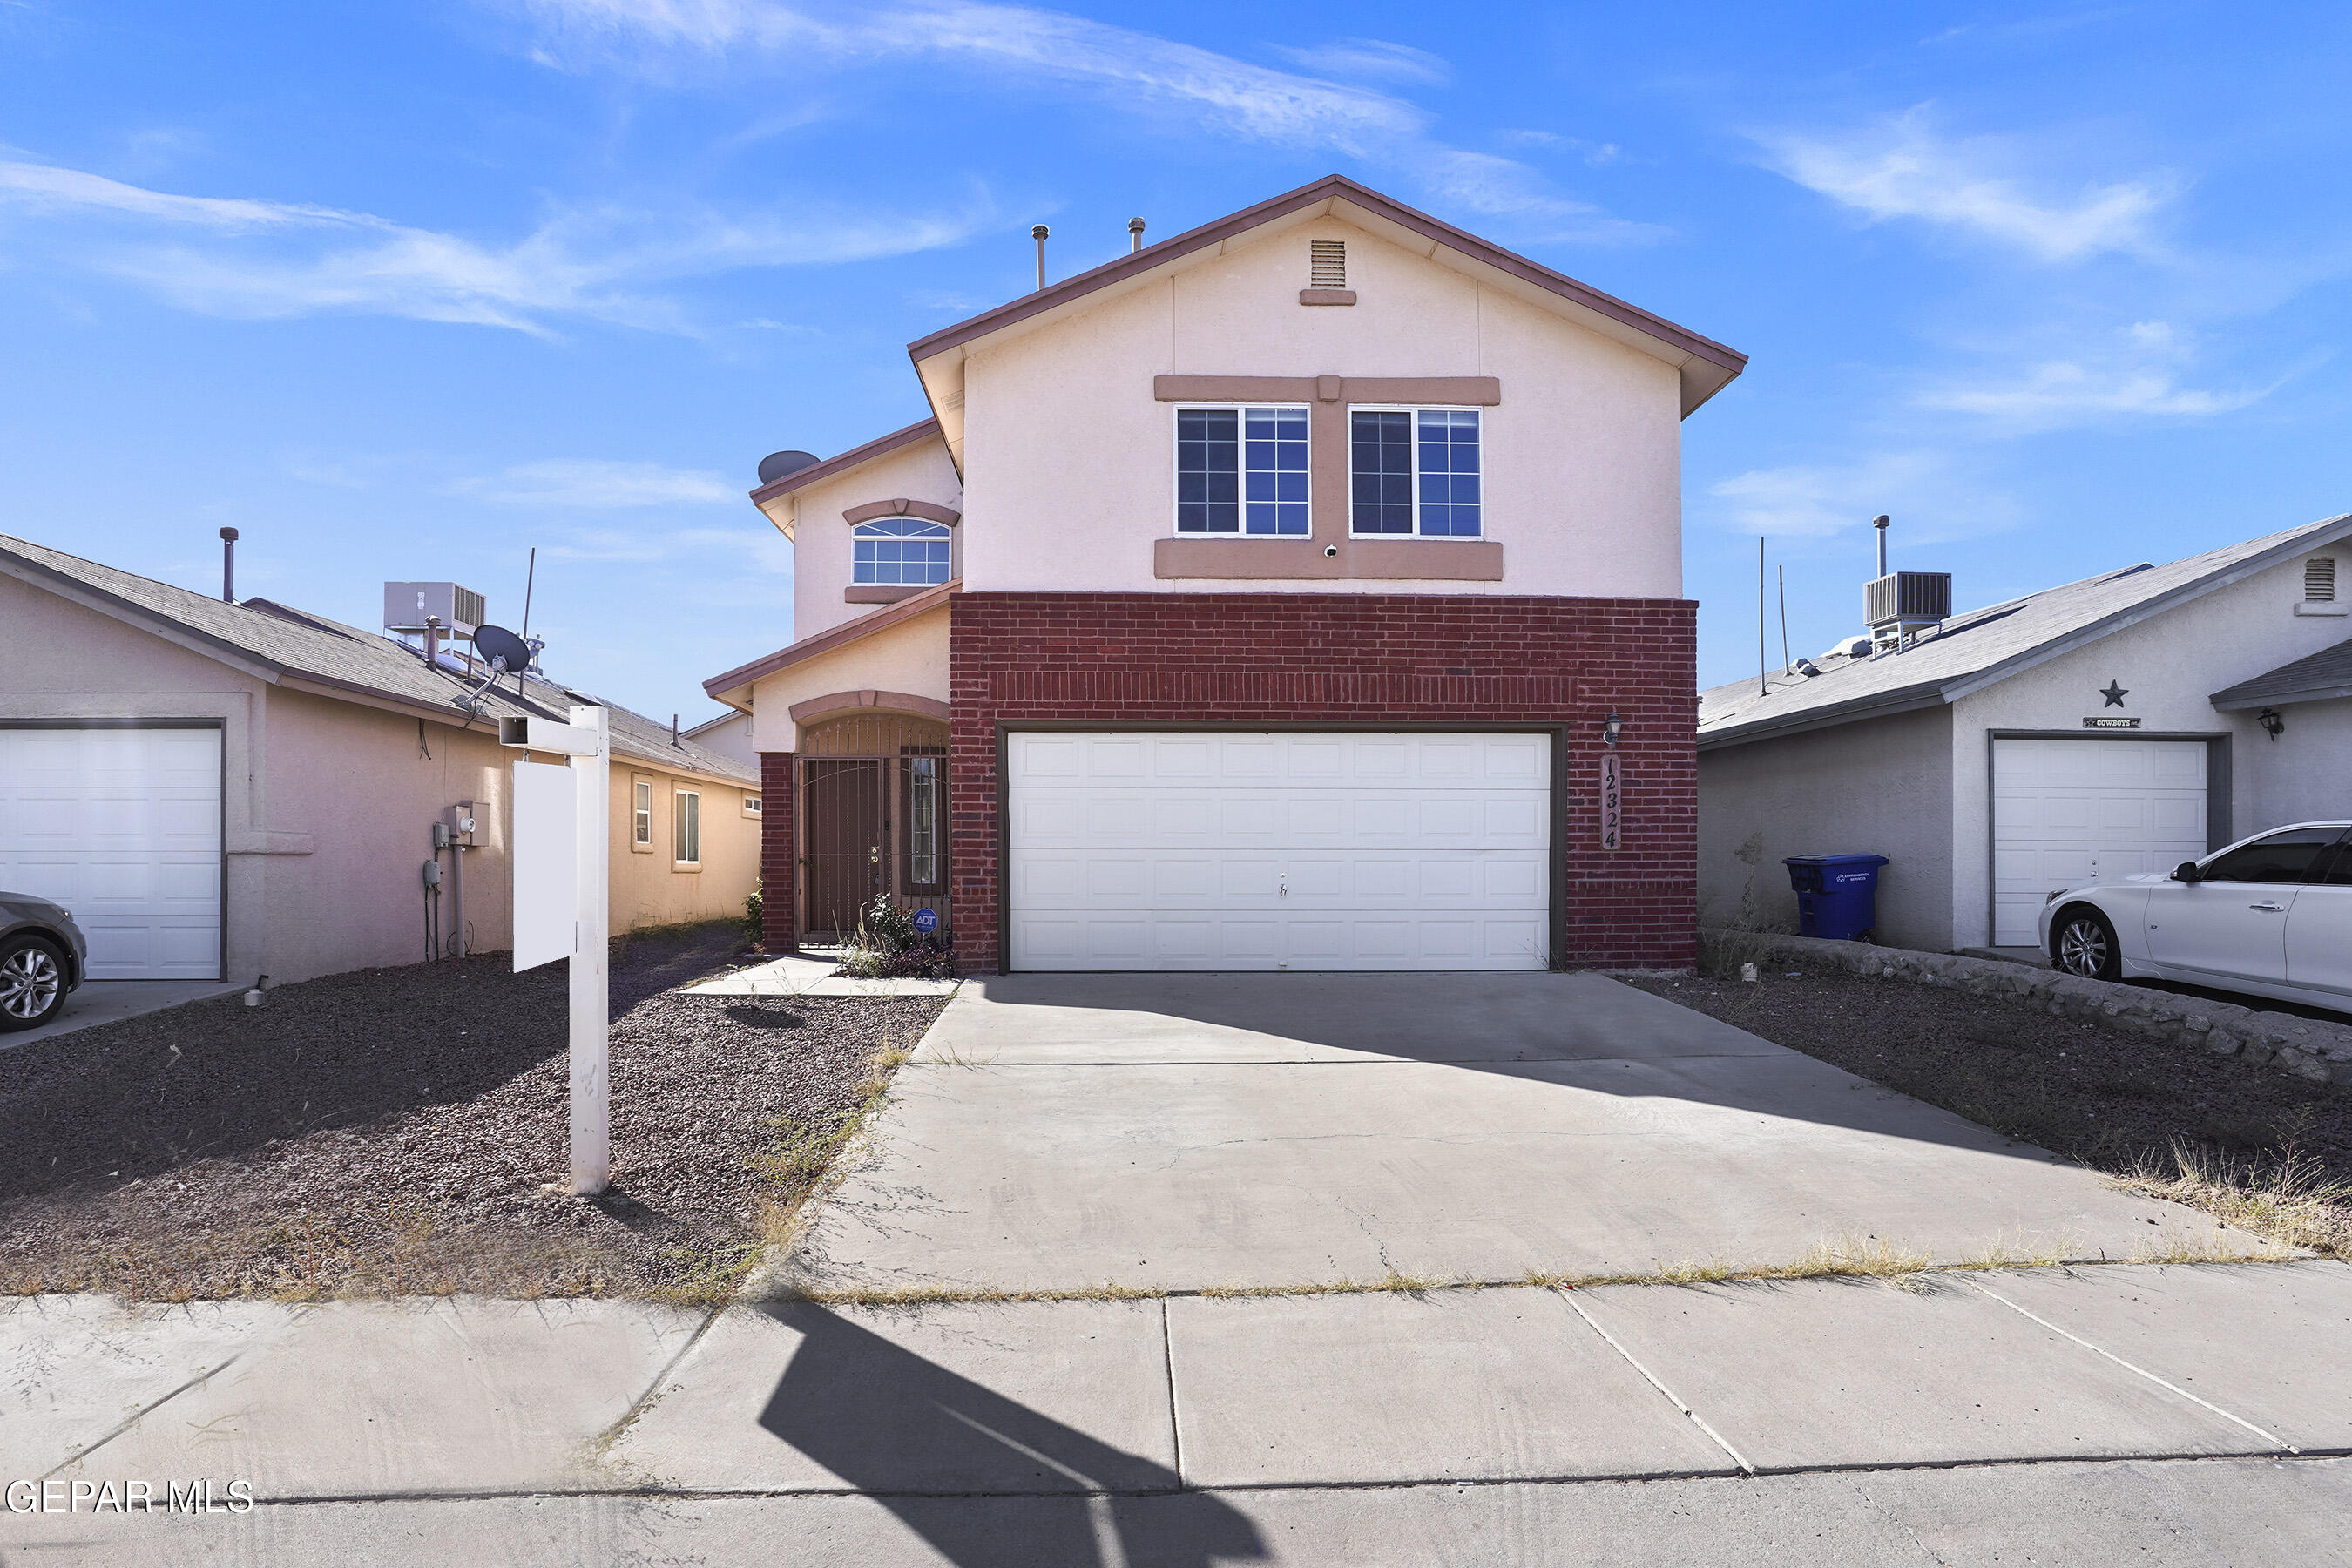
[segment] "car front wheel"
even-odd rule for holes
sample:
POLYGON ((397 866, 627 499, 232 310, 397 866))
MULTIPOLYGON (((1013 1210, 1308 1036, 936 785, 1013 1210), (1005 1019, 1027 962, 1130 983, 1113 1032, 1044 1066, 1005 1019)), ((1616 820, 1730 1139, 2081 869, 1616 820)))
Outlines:
POLYGON ((57 948, 42 938, 26 935, 0 942, 0 1032, 34 1028, 51 1020, 61 1007, 66 994, 64 960, 57 948))
POLYGON ((2121 979, 2118 944, 2111 923, 2095 909, 2079 906, 2063 912, 2053 928, 2052 958, 2056 968, 2074 976, 2106 981, 2121 979))

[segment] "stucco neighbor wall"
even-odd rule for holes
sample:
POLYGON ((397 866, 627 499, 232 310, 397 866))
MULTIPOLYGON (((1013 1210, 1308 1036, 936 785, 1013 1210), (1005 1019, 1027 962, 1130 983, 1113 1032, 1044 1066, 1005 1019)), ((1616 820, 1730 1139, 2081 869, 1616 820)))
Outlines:
POLYGON ((1153 542, 1173 533, 1174 405, 1155 400, 1155 375, 1496 376, 1503 401, 1484 412, 1486 537, 1505 547, 1501 583, 1379 579, 1251 582, 1248 591, 1672 598, 1680 595, 1679 384, 1675 367, 1475 281, 1333 216, 1278 231, 1047 327, 984 342, 965 363, 965 587, 972 592, 1234 592, 1233 580, 1156 578, 1153 542), (1355 306, 1301 306, 1310 240, 1343 239, 1355 306))
POLYGON ((2339 779, 2352 774, 2352 752, 2322 750, 2326 726, 2315 722, 2305 743, 2270 742, 2248 713, 2216 711, 2210 694, 2330 646, 2345 637, 2344 619, 2294 616, 2303 591, 2300 556, 1967 696, 1956 705, 1952 799, 1958 847, 1953 890, 1956 946, 1983 945, 1990 938, 1990 730, 2037 730, 2080 734, 2084 716, 2137 716, 2142 731, 2231 735, 2231 839, 2294 817, 2273 815, 2284 806, 2325 801, 2327 792, 2307 783, 2310 769, 2331 769, 2339 779), (2122 708, 2108 708, 2099 691, 2113 679, 2128 693, 2122 708))
MULTIPOLYGON (((215 718, 223 723, 225 772, 225 978, 245 981, 265 972, 278 984, 362 967, 421 963, 426 955, 422 866, 431 856, 431 829, 459 801, 472 800, 480 831, 464 863, 465 917, 479 952, 510 946, 509 846, 510 763, 522 754, 499 745, 494 731, 289 689, 47 592, 0 575, 0 624, 9 627, 9 658, 0 667, 0 718, 215 718)), ((742 816, 740 787, 706 784, 701 874, 640 871, 626 850, 626 761, 615 765, 612 920, 615 928, 740 914, 757 877, 759 820, 742 816)), ((455 934, 455 889, 444 880, 444 935, 455 934)))
POLYGON ((1752 870, 1753 919, 1759 925, 1796 930, 1798 910, 1781 859, 1797 854, 1856 852, 1887 854, 1892 863, 1881 870, 1877 932, 1885 943, 1937 952, 1953 947, 1950 895, 1954 847, 1951 828, 1952 711, 1938 708, 1698 753, 1699 889, 1702 924, 1733 924, 1742 913, 1752 872, 1738 853, 1751 835, 1760 835, 1762 854, 1752 870))
POLYGON ((793 664, 752 684, 752 744, 761 753, 797 752, 799 726, 791 719, 790 709, 796 703, 840 692, 869 689, 901 692, 946 703, 949 697, 949 608, 944 606, 858 639, 825 654, 793 664))

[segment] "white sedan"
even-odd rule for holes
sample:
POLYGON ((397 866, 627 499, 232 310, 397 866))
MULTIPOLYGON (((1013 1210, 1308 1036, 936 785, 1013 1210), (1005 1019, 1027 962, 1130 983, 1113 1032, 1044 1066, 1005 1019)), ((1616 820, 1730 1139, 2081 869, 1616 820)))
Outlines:
POLYGON ((2169 872, 2130 876, 2052 891, 2040 916, 2041 945, 2056 968, 2070 974, 2103 980, 2150 977, 2225 989, 2352 1013, 2352 822, 2299 824, 2254 836, 2169 872))

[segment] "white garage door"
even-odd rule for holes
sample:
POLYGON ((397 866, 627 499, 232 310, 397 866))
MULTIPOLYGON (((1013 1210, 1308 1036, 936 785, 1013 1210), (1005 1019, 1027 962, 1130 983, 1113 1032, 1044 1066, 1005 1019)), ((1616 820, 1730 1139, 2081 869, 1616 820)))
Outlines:
POLYGON ((2092 879, 2167 869, 2207 852, 2206 744, 2200 742, 2004 739, 1994 743, 1994 942, 1998 945, 2033 945, 2039 914, 2049 890, 2092 879))
POLYGON ((0 728, 0 888, 51 900, 70 910, 90 943, 90 979, 215 979, 219 977, 221 919, 221 732, 216 729, 0 728))
POLYGON ((1548 735, 1311 732, 1013 732, 1008 744, 1011 967, 1034 970, 1542 969, 1549 961, 1549 743, 1548 735))

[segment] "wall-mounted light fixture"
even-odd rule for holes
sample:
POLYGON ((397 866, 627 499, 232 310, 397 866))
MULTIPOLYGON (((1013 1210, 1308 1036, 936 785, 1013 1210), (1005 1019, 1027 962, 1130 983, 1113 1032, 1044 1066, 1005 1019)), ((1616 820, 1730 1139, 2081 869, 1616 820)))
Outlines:
POLYGON ((2274 742, 2284 731, 2284 715, 2276 709, 2265 708, 2257 714, 2257 721, 2274 742))
POLYGON ((1617 713, 1612 712, 1607 716, 1602 724, 1603 738, 1606 745, 1612 749, 1617 745, 1622 728, 1621 718, 1617 713))

